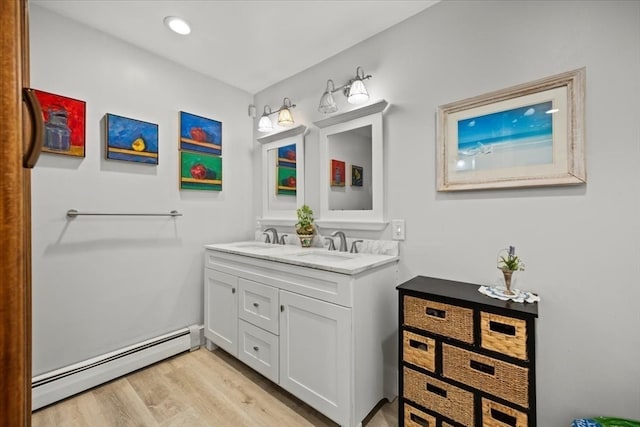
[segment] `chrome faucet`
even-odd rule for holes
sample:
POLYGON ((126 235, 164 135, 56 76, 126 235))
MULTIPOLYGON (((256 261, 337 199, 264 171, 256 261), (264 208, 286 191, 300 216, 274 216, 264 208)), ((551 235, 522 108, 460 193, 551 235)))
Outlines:
POLYGON ((345 234, 341 231, 335 231, 335 232, 331 234, 331 236, 340 238, 340 242, 339 251, 343 252, 347 252, 347 243, 345 234))
POLYGON ((362 240, 354 240, 352 243, 350 252, 353 253, 358 253, 357 243, 361 243, 364 241, 362 240))
POLYGON ((272 243, 277 244, 279 243, 277 230, 275 228, 271 227, 266 229, 262 232, 267 236, 266 243, 272 243), (266 233, 271 232, 272 232, 272 239, 269 239, 269 235, 266 233))
POLYGON ((333 238, 329 237, 325 237, 325 241, 329 242, 328 250, 330 251, 334 251, 336 250, 333 238))

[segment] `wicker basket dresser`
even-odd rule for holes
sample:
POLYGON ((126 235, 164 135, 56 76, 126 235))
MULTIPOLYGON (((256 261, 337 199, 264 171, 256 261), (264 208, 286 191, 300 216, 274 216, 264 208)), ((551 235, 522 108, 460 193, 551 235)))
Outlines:
POLYGON ((536 427, 535 356, 535 319, 537 315, 537 304, 507 302, 488 297, 478 292, 479 285, 418 276, 396 287, 399 292, 399 425, 407 427, 536 427))

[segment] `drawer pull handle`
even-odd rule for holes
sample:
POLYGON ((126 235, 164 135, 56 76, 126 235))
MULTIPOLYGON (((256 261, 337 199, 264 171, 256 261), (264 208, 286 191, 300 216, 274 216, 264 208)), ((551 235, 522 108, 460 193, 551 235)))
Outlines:
POLYGON ((418 349, 424 351, 428 351, 428 345, 425 343, 411 339, 410 338, 409 343, 410 347, 418 349))
POLYGON ((253 350, 257 352, 258 350, 259 352, 259 347, 257 346, 253 346, 253 350))
POLYGON ((501 333, 507 335, 515 336, 516 334, 516 330, 515 326, 501 323, 499 322, 491 321, 490 320, 489 325, 490 330, 496 332, 501 333))
POLYGON ((253 306, 257 308, 258 306, 259 308, 259 303, 258 302, 254 302, 253 305, 253 306))
POLYGON ((236 290, 235 288, 232 288, 232 294, 235 294, 236 290))
POLYGON ((470 360, 470 367, 475 370, 491 375, 495 375, 495 367, 479 362, 474 360, 470 360))
POLYGON ((492 418, 505 424, 509 426, 516 427, 517 425, 517 421, 516 417, 510 415, 497 410, 492 408, 490 412, 492 418))
POLYGON ((426 315, 443 319, 446 318, 446 311, 427 307, 426 310, 426 315))
POLYGON ((426 385, 426 390, 430 392, 438 395, 445 398, 447 397, 447 392, 446 390, 428 383, 426 385))
POLYGON ((428 427, 430 426, 429 421, 426 420, 422 418, 415 414, 411 413, 410 416, 410 420, 418 425, 422 426, 423 427, 428 427))

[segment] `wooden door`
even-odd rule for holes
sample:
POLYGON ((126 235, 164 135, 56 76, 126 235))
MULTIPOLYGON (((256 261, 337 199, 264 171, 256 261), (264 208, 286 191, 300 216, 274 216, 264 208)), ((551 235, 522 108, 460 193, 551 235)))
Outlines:
POLYGON ((2 27, 0 34, 0 198, 2 205, 0 212, 0 376, 2 380, 0 404, 0 426, 31 426, 31 329, 30 194, 30 172, 22 167, 23 147, 23 120, 21 96, 21 88, 28 86, 28 50, 26 0, 0 1, 0 20, 2 27))

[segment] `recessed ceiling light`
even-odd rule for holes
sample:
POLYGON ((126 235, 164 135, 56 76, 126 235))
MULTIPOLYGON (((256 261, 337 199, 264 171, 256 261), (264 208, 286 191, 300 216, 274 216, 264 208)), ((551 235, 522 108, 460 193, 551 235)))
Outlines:
POLYGON ((183 35, 188 35, 191 31, 189 24, 184 20, 180 18, 171 16, 164 17, 164 23, 173 31, 177 33, 183 35))

